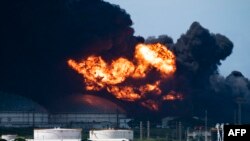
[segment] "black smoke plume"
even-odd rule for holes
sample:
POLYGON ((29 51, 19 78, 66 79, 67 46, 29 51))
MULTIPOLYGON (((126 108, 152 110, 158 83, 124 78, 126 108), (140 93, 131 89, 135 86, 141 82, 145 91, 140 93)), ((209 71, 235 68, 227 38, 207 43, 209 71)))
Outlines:
MULTIPOLYGON (((197 22, 194 22, 190 27, 188 31, 179 38, 176 43, 173 43, 172 39, 166 35, 162 35, 157 38, 153 37, 150 37, 145 41, 151 43, 160 42, 168 46, 176 54, 177 67, 177 71, 175 75, 174 82, 168 82, 174 90, 185 93, 186 98, 186 102, 185 106, 190 105, 187 109, 187 113, 193 115, 203 116, 205 109, 212 114, 212 117, 225 122, 225 117, 227 117, 227 122, 232 122, 234 117, 233 112, 237 109, 236 100, 240 97, 246 100, 246 103, 249 103, 249 94, 250 90, 249 84, 249 80, 243 76, 240 72, 234 71, 228 76, 225 78, 219 74, 218 68, 221 64, 221 61, 225 60, 232 52, 233 47, 233 43, 226 37, 224 35, 211 33, 197 22)), ((245 114, 245 118, 250 115, 245 114)), ((246 104, 248 108, 249 104, 246 104)), ((246 109, 245 113, 248 113, 246 109)))
MULTIPOLYGON (((0 2, 1 23, 0 26, 1 30, 0 55, 1 64, 0 73, 0 90, 5 92, 14 93, 29 97, 44 105, 48 105, 59 97, 70 95, 76 93, 85 93, 84 84, 81 77, 75 72, 67 66, 67 59, 71 58, 80 59, 91 54, 99 54, 108 60, 121 56, 131 57, 133 53, 135 45, 140 42, 144 43, 144 38, 134 36, 134 30, 132 27, 132 21, 129 14, 118 6, 99 0, 22 0, 4 0, 0 2)), ((172 115, 180 115, 203 116, 206 109, 212 118, 226 122, 225 116, 228 122, 232 121, 234 111, 237 107, 235 100, 238 97, 242 97, 249 103, 250 85, 250 81, 239 72, 235 71, 225 78, 219 74, 218 68, 222 61, 226 59, 232 52, 233 44, 225 35, 211 33, 197 22, 194 22, 188 31, 184 34, 174 43, 171 37, 164 35, 147 38, 145 42, 150 43, 160 42, 166 45, 175 53, 177 61, 177 71, 172 79, 165 84, 165 91, 174 90, 185 94, 185 100, 181 102, 172 102, 163 104, 160 112, 161 116, 172 115)), ((131 106, 131 111, 138 106, 131 106)), ((110 95, 106 97, 113 99, 110 95)), ((142 108, 134 112, 139 112, 142 108)))
POLYGON ((132 22, 129 15, 122 9, 118 6, 110 4, 101 0, 35 0, 37 1, 29 0, 20 1, 18 0, 5 0, 0 2, 1 8, 1 37, 0 58, 1 62, 0 77, 0 90, 12 93, 16 93, 33 98, 43 103, 49 102, 50 97, 54 98, 78 92, 83 92, 84 85, 81 78, 72 70, 67 65, 67 59, 72 58, 80 58, 93 53, 112 54, 112 56, 116 56, 124 54, 124 50, 133 46, 141 39, 133 36, 134 30, 131 28, 132 22))

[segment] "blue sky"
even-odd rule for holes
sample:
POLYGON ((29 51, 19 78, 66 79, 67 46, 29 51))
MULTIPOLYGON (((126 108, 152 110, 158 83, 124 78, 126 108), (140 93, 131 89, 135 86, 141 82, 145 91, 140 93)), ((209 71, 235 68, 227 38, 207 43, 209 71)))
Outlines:
POLYGON ((144 37, 153 36, 157 36, 162 34, 166 34, 172 37, 175 41, 179 38, 182 33, 185 33, 193 21, 197 21, 204 27, 208 29, 213 33, 220 33, 226 36, 234 43, 234 47, 233 52, 222 64, 219 68, 221 74, 225 76, 229 74, 234 70, 239 70, 246 76, 250 79, 250 0, 153 0, 104 0, 111 3, 119 5, 124 9, 130 14, 134 24, 135 34, 140 35, 144 37))

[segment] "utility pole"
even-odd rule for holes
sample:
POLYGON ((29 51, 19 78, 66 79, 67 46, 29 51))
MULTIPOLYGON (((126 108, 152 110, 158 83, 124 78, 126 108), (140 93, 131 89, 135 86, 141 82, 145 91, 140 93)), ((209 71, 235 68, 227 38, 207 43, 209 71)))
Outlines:
POLYGON ((205 141, 207 141, 207 109, 205 112, 205 141))
POLYGON ((182 125, 180 121, 179 124, 179 141, 182 141, 182 125))
POLYGON ((143 126, 142 121, 140 121, 140 139, 141 141, 143 137, 142 133, 143 135, 143 128, 142 130, 143 126))
POLYGON ((224 126, 223 122, 220 126, 221 130, 222 130, 222 134, 221 139, 222 137, 221 141, 224 141, 224 126))
POLYGON ((147 121, 147 139, 151 138, 150 137, 150 121, 147 121))
POLYGON ((176 120, 176 131, 175 138, 177 141, 178 137, 178 133, 179 131, 178 126, 178 122, 176 120))
POLYGON ((186 135, 187 141, 191 141, 189 139, 189 128, 188 126, 186 133, 186 135))

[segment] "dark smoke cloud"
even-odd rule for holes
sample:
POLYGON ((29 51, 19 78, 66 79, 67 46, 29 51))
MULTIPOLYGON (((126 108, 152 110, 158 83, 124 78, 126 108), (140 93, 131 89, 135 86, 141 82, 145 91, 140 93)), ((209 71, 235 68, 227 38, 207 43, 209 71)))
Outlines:
MULTIPOLYGON (((32 98, 45 105, 56 100, 57 98, 79 92, 84 93, 84 84, 81 77, 73 70, 67 66, 66 61, 69 58, 80 59, 93 53, 101 55, 106 59, 110 60, 119 56, 125 56, 130 58, 133 53, 135 45, 139 42, 144 42, 143 38, 134 36, 134 29, 131 27, 132 21, 128 13, 118 6, 110 4, 101 0, 51 0, 4 0, 0 2, 1 23, 0 28, 1 33, 0 52, 1 67, 0 70, 0 91, 19 94, 32 98)), ((174 43, 171 37, 164 35, 156 37, 150 37, 144 41, 147 43, 153 43, 160 42, 166 45, 175 53, 177 61, 177 71, 174 77, 165 83, 164 87, 166 92, 173 90, 183 93, 185 96, 185 101, 181 102, 174 102, 163 104, 161 114, 166 115, 173 115, 180 114, 203 116, 206 109, 211 117, 225 121, 225 117, 232 122, 233 112, 236 107, 234 99, 239 96, 249 100, 250 81, 239 72, 232 72, 229 76, 225 78, 219 74, 218 67, 232 52, 233 44, 228 38, 220 34, 215 34, 211 33, 197 22, 193 22, 188 31, 184 34, 174 43)), ((126 105, 132 105, 131 111, 139 112, 143 108, 130 104, 126 105)), ((107 98, 112 98, 109 94, 107 98)))
POLYGON ((75 58, 79 59, 85 56, 93 53, 112 54, 114 57, 122 54, 143 38, 133 36, 134 31, 131 27, 132 21, 126 12, 118 6, 110 4, 101 0, 35 0, 25 0, 21 1, 17 0, 5 0, 0 2, 1 16, 1 33, 0 58, 1 62, 0 77, 0 90, 13 93, 21 94, 37 100, 43 103, 47 103, 51 97, 55 98, 77 92, 84 92, 82 79, 72 70, 67 65, 67 58, 75 58))
POLYGON ((206 29, 201 26, 198 22, 194 22, 190 27, 190 29, 178 39, 174 44, 172 39, 166 35, 162 35, 157 38, 153 37, 149 37, 145 42, 152 43, 159 42, 164 44, 170 47, 170 49, 174 52, 176 56, 177 66, 176 80, 183 81, 190 85, 185 85, 184 88, 188 87, 198 89, 205 89, 210 87, 210 76, 218 73, 218 67, 221 63, 221 60, 225 60, 227 56, 231 54, 233 47, 233 43, 226 37, 220 34, 215 34, 211 33, 206 29))
POLYGON ((182 67, 186 69, 184 70, 189 70, 190 73, 202 75, 211 74, 217 71, 217 67, 221 64, 220 61, 225 59, 225 58, 231 54, 233 48, 233 44, 229 39, 222 35, 218 34, 212 34, 206 29, 202 27, 199 23, 195 22, 191 25, 191 26, 189 30, 177 40, 177 43, 175 44, 174 51, 177 57, 177 61, 179 65, 179 67, 182 67))
POLYGON ((166 35, 159 36, 158 38, 153 37, 149 37, 145 42, 151 43, 160 42, 168 46, 175 53, 177 62, 177 71, 174 80, 166 83, 166 87, 171 86, 172 89, 183 92, 186 97, 186 102, 187 102, 185 106, 189 105, 187 114, 203 116, 205 110, 213 114, 211 117, 221 121, 225 121, 225 117, 227 117, 228 122, 232 122, 233 118, 233 113, 236 108, 236 101, 237 97, 242 97, 249 101, 249 94, 250 90, 249 84, 249 80, 243 76, 240 72, 235 71, 225 78, 219 74, 218 67, 221 63, 221 61, 225 60, 232 52, 233 44, 226 36, 219 34, 210 33, 209 30, 201 26, 198 22, 194 22, 190 27, 187 32, 178 39, 176 43, 173 43, 172 39, 166 35))
POLYGON ((245 99, 248 102, 250 102, 250 83, 249 79, 245 78, 244 76, 241 72, 237 71, 233 71, 230 75, 226 77, 226 83, 232 88, 232 92, 233 96, 237 97, 241 97, 245 99))

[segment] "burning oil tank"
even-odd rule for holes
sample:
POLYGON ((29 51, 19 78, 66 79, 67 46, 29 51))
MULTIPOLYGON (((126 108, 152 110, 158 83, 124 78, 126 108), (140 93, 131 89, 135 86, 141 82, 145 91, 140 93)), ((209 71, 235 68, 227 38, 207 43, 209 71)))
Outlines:
POLYGON ((59 128, 56 128, 52 129, 35 129, 34 132, 34 141, 40 141, 57 140, 69 140, 80 141, 82 137, 81 138, 82 133, 82 129, 69 129, 59 128))
POLYGON ((128 140, 132 141, 133 139, 133 131, 131 130, 123 130, 119 129, 119 130, 108 129, 106 130, 90 130, 89 133, 89 140, 92 141, 128 141, 128 140))

